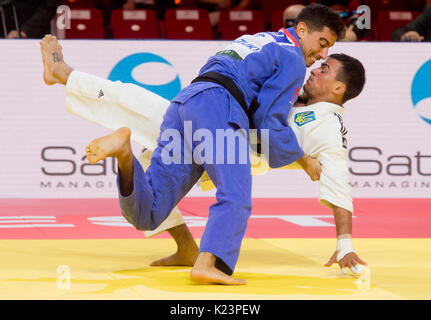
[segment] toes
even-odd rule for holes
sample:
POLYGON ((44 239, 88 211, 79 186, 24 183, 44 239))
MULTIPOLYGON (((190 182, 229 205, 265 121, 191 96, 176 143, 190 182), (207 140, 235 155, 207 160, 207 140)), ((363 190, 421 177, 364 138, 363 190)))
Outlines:
POLYGON ((46 44, 49 43, 51 39, 50 36, 51 35, 47 35, 43 38, 43 42, 46 44))
POLYGON ((86 150, 87 150, 91 151, 95 149, 95 147, 93 143, 94 142, 90 142, 90 144, 86 146, 86 150))
MULTIPOLYGON (((44 35, 46 36, 42 39, 41 44, 43 46, 48 46, 53 44, 58 43, 58 41, 56 37, 52 35, 44 35)), ((61 50, 61 45, 60 48, 61 50)))
POLYGON ((91 164, 93 164, 97 162, 101 159, 101 151, 98 146, 92 143, 91 143, 87 146, 86 147, 86 156, 90 163, 91 164))
POLYGON ((94 155, 94 154, 91 149, 90 145, 87 145, 85 149, 87 159, 90 160, 94 155))
POLYGON ((96 156, 94 155, 87 155, 87 158, 90 164, 93 164, 97 162, 98 160, 96 156))
POLYGON ((245 285, 247 284, 245 280, 241 279, 236 279, 232 278, 232 280, 228 281, 228 284, 233 285, 245 285))

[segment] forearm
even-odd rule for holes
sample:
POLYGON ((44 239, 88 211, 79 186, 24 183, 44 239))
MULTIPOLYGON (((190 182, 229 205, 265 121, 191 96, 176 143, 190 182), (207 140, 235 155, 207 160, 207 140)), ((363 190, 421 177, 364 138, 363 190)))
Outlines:
POLYGON ((123 5, 123 9, 124 8, 127 10, 134 9, 136 7, 135 2, 135 0, 126 0, 123 5))
POLYGON ((336 225, 337 240, 336 259, 338 261, 342 260, 347 254, 354 252, 353 244, 352 239, 352 213, 340 207, 335 206, 333 210, 334 217, 336 225))
POLYGON ((305 154, 302 157, 295 161, 304 169, 305 169, 307 165, 307 161, 308 161, 312 158, 310 157, 305 154))
POLYGON ((353 247, 352 234, 352 214, 351 212, 339 207, 334 207, 333 212, 336 225, 337 237, 337 247, 335 252, 326 266, 330 266, 337 261, 342 271, 344 274, 348 274, 346 268, 350 268, 351 271, 355 274, 360 274, 363 270, 360 265, 367 265, 367 263, 359 258, 355 252, 353 247))
POLYGON ((312 181, 318 181, 320 178, 321 173, 322 169, 320 164, 318 160, 307 156, 308 155, 303 155, 299 160, 298 158, 297 162, 305 171, 309 176, 312 181))
POLYGON ((250 5, 250 0, 242 0, 237 6, 236 8, 243 9, 245 9, 249 7, 250 5))
POLYGON ((337 239, 340 239, 351 238, 352 234, 352 213, 340 207, 335 206, 333 210, 334 220, 335 220, 336 228, 337 239))
POLYGON ((402 35, 408 31, 410 30, 406 30, 403 26, 402 28, 396 29, 391 35, 391 41, 401 41, 401 39, 402 35))
POLYGON ((414 20, 402 27, 394 31, 391 36, 391 41, 400 41, 402 36, 406 33, 410 31, 414 31, 418 33, 419 35, 423 36, 426 32, 428 25, 429 21, 431 18, 431 7, 427 6, 419 16, 414 20))

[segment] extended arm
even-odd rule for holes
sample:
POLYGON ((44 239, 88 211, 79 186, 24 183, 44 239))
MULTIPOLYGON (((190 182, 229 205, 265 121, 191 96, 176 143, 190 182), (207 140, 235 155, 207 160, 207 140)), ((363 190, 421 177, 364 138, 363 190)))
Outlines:
POLYGON ((394 31, 391 36, 391 41, 422 41, 424 38, 424 36, 429 28, 429 22, 431 18, 431 6, 427 6, 423 11, 416 19, 404 26, 394 31))
POLYGON ((343 273, 347 273, 346 270, 347 267, 351 269, 355 273, 360 273, 362 268, 358 265, 368 265, 364 261, 360 259, 356 253, 354 252, 352 238, 352 213, 340 207, 334 206, 333 210, 334 218, 336 226, 337 240, 337 248, 335 252, 325 266, 330 266, 334 263, 338 263, 343 273))
POLYGON ((352 193, 349 183, 349 176, 347 160, 347 131, 342 122, 340 115, 335 114, 319 125, 318 130, 313 130, 316 148, 321 151, 318 158, 322 165, 322 172, 320 180, 320 191, 319 202, 332 210, 334 217, 336 227, 337 243, 337 247, 335 252, 325 266, 330 266, 335 263, 339 264, 343 272, 346 273, 346 268, 350 268, 355 273, 359 273, 361 270, 360 264, 367 265, 354 253, 352 238, 352 214, 353 210, 352 193))

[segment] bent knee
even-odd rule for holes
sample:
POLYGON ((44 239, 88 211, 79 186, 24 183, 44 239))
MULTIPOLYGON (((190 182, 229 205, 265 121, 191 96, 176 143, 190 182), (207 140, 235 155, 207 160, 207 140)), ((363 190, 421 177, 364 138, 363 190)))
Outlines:
POLYGON ((155 229, 163 222, 158 220, 160 219, 155 219, 155 217, 152 212, 146 217, 147 216, 138 212, 127 212, 122 210, 122 214, 125 219, 138 230, 141 231, 150 231, 155 229))

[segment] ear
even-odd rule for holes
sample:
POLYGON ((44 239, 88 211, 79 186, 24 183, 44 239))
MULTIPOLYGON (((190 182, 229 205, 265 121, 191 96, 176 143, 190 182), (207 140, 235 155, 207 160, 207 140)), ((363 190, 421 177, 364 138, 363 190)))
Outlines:
POLYGON ((308 30, 307 26, 305 22, 302 21, 298 23, 295 30, 299 39, 302 39, 304 36, 308 31, 308 30))
POLYGON ((333 92, 338 96, 343 96, 347 88, 345 83, 340 81, 336 81, 334 85, 333 92))

